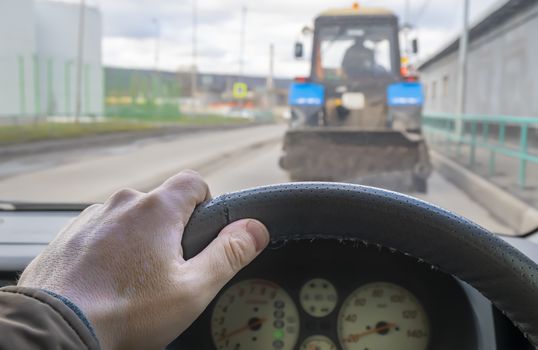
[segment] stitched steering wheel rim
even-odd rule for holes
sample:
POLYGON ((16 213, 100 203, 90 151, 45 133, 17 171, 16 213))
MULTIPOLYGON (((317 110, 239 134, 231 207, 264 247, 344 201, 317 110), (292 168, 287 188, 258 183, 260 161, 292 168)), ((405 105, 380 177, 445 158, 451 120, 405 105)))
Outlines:
POLYGON ((462 217, 420 200, 393 192, 365 186, 335 183, 292 183, 260 187, 223 195, 201 205, 196 208, 185 230, 182 243, 184 255, 187 259, 197 254, 215 238, 222 228, 234 221, 245 218, 254 218, 260 220, 268 227, 272 243, 289 240, 320 238, 364 242, 396 250, 432 265, 471 285, 486 297, 518 327, 534 346, 538 349, 538 265, 515 248, 476 224, 462 217))

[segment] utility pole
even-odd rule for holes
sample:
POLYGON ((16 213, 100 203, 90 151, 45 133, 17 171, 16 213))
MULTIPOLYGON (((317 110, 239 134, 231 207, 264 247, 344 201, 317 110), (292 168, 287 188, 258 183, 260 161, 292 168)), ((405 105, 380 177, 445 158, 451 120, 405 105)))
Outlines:
POLYGON ((274 44, 271 43, 269 49, 269 73, 267 79, 266 85, 267 93, 267 105, 269 109, 271 109, 273 105, 272 100, 273 96, 274 82, 274 44))
POLYGON ((410 27, 410 0, 405 0, 404 19, 404 25, 403 23, 404 31, 405 53, 406 57, 410 57, 409 42, 409 32, 411 28, 410 27))
POLYGON ((155 18, 152 19, 154 20, 152 20, 156 27, 155 45, 154 62, 154 69, 157 73, 158 69, 159 63, 160 45, 160 42, 161 28, 159 19, 155 18))
POLYGON ((243 76, 244 72, 244 61, 245 41, 245 33, 246 29, 245 26, 246 24, 247 8, 246 6, 242 6, 241 21, 240 43, 239 67, 239 75, 240 81, 243 76))
MULTIPOLYGON (((467 69, 468 47, 469 19, 469 14, 470 0, 464 0, 463 17, 463 29, 459 44, 458 78, 457 92, 456 99, 457 97, 456 106, 456 113, 461 116, 461 115, 465 114, 465 110, 467 87, 467 69)), ((461 119, 456 122, 456 130, 457 134, 461 134, 463 130, 462 126, 463 126, 461 119)))
POLYGON ((80 3, 79 18, 78 41, 78 48, 76 66, 76 90, 75 113, 75 122, 78 124, 80 120, 82 104, 81 97, 82 99, 82 72, 84 61, 83 59, 84 55, 84 44, 85 16, 85 0, 81 0, 80 3))
POLYGON ((154 72, 153 95, 153 99, 155 103, 155 101, 159 94, 159 67, 160 42, 161 28, 159 19, 154 18, 152 20, 156 27, 155 45, 154 62, 154 72))
POLYGON ((272 90, 274 86, 274 45, 272 42, 269 47, 269 72, 267 80, 267 85, 266 83, 267 90, 272 90))
POLYGON ((192 54, 191 77, 191 91, 192 109, 192 113, 196 115, 197 105, 196 107, 197 85, 197 26, 198 22, 197 15, 197 0, 192 0, 192 20, 193 18, 192 27, 192 54))
MULTIPOLYGON (((241 11, 241 18, 240 41, 239 63, 239 67, 238 82, 243 82, 244 70, 244 62, 245 40, 245 29, 246 23, 247 7, 243 5, 241 11)), ((239 105, 242 109, 243 106, 244 108, 242 99, 239 105)))

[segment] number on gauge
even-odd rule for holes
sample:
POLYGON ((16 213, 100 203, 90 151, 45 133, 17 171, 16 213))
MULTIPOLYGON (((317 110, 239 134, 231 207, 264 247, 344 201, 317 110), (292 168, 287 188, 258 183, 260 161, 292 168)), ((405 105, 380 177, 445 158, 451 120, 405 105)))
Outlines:
POLYGON ((223 292, 218 299, 213 310, 211 322, 213 341, 217 349, 263 349, 290 350, 294 348, 297 342, 299 330, 299 324, 298 311, 290 296, 279 286, 271 282, 263 280, 246 280, 234 284, 223 292))
POLYGON ((300 348, 302 350, 336 350, 336 346, 333 342, 332 340, 325 336, 317 335, 309 337, 302 343, 302 344, 300 348))
POLYGON ((378 282, 368 284, 358 288, 344 301, 338 317, 338 334, 343 350, 375 350, 388 349, 411 350, 426 350, 429 339, 429 322, 423 307, 414 295, 403 287, 391 283, 378 282))
POLYGON ((337 291, 333 284, 326 280, 320 278, 316 278, 308 281, 303 285, 300 291, 300 303, 305 312, 314 317, 322 317, 326 316, 332 312, 336 306, 337 302, 337 291))

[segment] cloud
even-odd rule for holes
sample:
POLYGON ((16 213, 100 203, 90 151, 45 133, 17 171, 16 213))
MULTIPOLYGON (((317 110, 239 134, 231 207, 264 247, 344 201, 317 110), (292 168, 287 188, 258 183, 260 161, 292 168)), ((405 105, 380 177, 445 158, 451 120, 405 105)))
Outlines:
MULTIPOLYGON (((132 0, 114 0, 110 1, 103 1, 100 7, 102 9, 104 22, 104 36, 116 36, 140 38, 154 37, 159 34, 162 36, 167 37, 184 36, 192 29, 192 8, 188 1, 160 1, 140 0, 136 1, 132 0)), ((223 22, 230 21, 233 15, 229 13, 220 11, 216 9, 209 8, 203 10, 202 14, 198 17, 198 25, 204 25, 208 24, 217 25, 223 22)))
MULTIPOLYGON (((209 72, 236 73, 239 69, 239 52, 241 9, 244 4, 248 8, 246 26, 245 51, 245 73, 250 74, 267 75, 269 65, 268 50, 271 43, 275 45, 275 72, 277 76, 293 76, 309 74, 309 62, 296 62, 293 57, 293 44, 300 36, 300 30, 304 25, 312 23, 313 18, 328 7, 349 7, 352 0, 292 0, 251 1, 243 0, 198 0, 198 70, 209 72)), ((160 37, 159 68, 170 70, 190 67, 192 60, 192 0, 173 1, 165 0, 93 0, 102 9, 105 37, 103 41, 104 61, 107 65, 127 67, 153 68, 155 64, 155 38, 160 37), (159 19, 160 32, 153 19, 159 19)), ((437 50, 456 34, 461 26, 461 1, 415 0, 410 12, 410 19, 413 23, 426 1, 430 1, 419 20, 417 34, 421 42, 421 58, 426 57, 437 50)), ((362 6, 379 6, 393 9, 401 19, 404 14, 404 0, 361 0, 362 6)), ((474 19, 496 0, 472 1, 471 15, 474 19)))

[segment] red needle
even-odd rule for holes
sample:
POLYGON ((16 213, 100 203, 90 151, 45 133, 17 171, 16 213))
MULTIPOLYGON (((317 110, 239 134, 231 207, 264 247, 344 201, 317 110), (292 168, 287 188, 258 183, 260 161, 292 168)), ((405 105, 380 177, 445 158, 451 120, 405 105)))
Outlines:
POLYGON ((357 342, 363 337, 372 334, 376 333, 393 328, 398 326, 394 323, 388 323, 384 325, 377 328, 371 329, 361 333, 352 334, 345 338, 344 340, 347 342, 357 342))
POLYGON ((252 327, 258 326, 259 325, 261 326, 266 320, 266 318, 260 318, 254 322, 241 327, 227 334, 222 336, 218 341, 222 341, 234 336, 242 333, 252 327))

